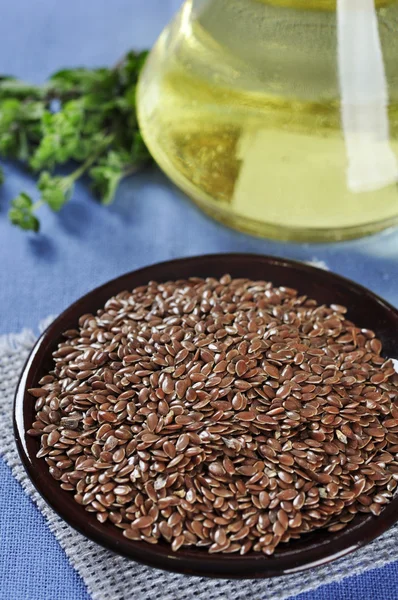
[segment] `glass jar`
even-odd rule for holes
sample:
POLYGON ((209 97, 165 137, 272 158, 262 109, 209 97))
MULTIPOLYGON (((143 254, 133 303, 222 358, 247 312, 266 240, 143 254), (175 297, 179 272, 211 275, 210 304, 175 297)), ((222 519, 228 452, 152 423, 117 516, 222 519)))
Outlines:
POLYGON ((144 68, 138 87, 138 115, 144 138, 155 159, 168 176, 210 215, 232 227, 258 235, 283 239, 328 241, 361 236, 398 223, 398 34, 398 0, 187 0, 171 24, 163 31, 144 68))

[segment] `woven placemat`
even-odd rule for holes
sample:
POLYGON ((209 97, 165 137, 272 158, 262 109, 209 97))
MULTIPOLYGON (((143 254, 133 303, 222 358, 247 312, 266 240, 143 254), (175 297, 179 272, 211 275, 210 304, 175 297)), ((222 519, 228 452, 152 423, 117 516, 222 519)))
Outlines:
POLYGON ((20 372, 36 338, 32 331, 25 330, 19 334, 0 336, 0 416, 3 426, 0 431, 0 453, 25 491, 35 502, 45 517, 49 527, 66 553, 70 562, 83 579, 93 600, 130 600, 132 593, 137 600, 210 600, 282 600, 329 583, 340 581, 346 577, 356 575, 398 560, 398 526, 394 527, 373 543, 345 558, 323 567, 316 568, 304 573, 267 580, 228 581, 182 576, 149 568, 115 555, 83 537, 67 525, 45 504, 28 479, 18 457, 13 438, 12 421, 12 406, 14 394, 20 372))

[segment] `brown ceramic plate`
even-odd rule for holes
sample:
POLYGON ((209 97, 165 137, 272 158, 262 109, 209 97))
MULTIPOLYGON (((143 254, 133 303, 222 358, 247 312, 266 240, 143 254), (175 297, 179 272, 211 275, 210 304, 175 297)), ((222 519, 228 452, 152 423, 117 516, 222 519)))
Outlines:
POLYGON ((34 485, 50 506, 69 524, 88 538, 118 553, 151 566, 178 572, 203 576, 235 578, 263 578, 298 572, 339 558, 370 542, 398 521, 398 496, 386 506, 379 517, 361 515, 355 518, 344 531, 335 533, 320 531, 309 534, 279 547, 273 557, 266 557, 260 554, 236 555, 210 555, 203 549, 182 549, 173 553, 166 544, 151 545, 141 542, 127 540, 119 529, 109 523, 103 524, 74 501, 72 494, 62 490, 59 485, 50 475, 45 460, 35 458, 39 447, 39 440, 25 435, 34 418, 34 402, 26 390, 37 385, 38 381, 52 366, 52 353, 60 342, 62 331, 76 327, 79 315, 102 308, 107 299, 121 291, 145 284, 150 280, 164 281, 199 276, 220 276, 228 272, 234 277, 271 280, 275 285, 284 285, 295 288, 302 294, 306 294, 323 304, 337 303, 349 307, 348 315, 360 326, 372 328, 383 343, 385 357, 398 358, 398 311, 365 288, 334 274, 292 261, 256 255, 224 254, 181 259, 154 265, 122 276, 90 292, 71 306, 53 322, 36 343, 22 373, 15 399, 14 422, 16 440, 22 461, 34 485))

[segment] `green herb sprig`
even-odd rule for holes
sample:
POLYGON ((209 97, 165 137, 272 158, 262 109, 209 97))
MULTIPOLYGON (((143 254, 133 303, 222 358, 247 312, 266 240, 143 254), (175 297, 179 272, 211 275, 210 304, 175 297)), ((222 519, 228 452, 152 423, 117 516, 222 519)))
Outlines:
MULTIPOLYGON (((103 68, 91 69, 80 68, 63 70, 56 73, 42 86, 35 86, 10 77, 0 77, 0 157, 20 161, 38 174, 37 187, 41 197, 35 202, 30 196, 23 192, 12 201, 9 216, 11 222, 25 230, 39 231, 40 223, 36 213, 42 205, 47 205, 52 211, 59 211, 71 197, 76 181, 87 173, 93 190, 103 204, 109 205, 114 199, 118 187, 123 178, 141 168, 152 160, 140 133, 137 120, 135 100, 138 77, 148 52, 129 52, 114 69, 103 68), (57 169, 64 164, 77 166, 67 175, 60 175, 57 169)), ((0 185, 5 177, 0 167, 0 185)))

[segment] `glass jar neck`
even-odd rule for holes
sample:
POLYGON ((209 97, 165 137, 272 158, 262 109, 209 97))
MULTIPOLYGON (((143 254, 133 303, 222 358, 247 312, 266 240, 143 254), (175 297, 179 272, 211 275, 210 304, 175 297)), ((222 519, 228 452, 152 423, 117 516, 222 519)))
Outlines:
MULTIPOLYGON (((308 10, 320 10, 331 11, 336 10, 337 0, 258 0, 264 3, 271 5, 292 8, 308 10)), ((375 8, 381 8, 398 2, 396 0, 374 0, 375 8)))

